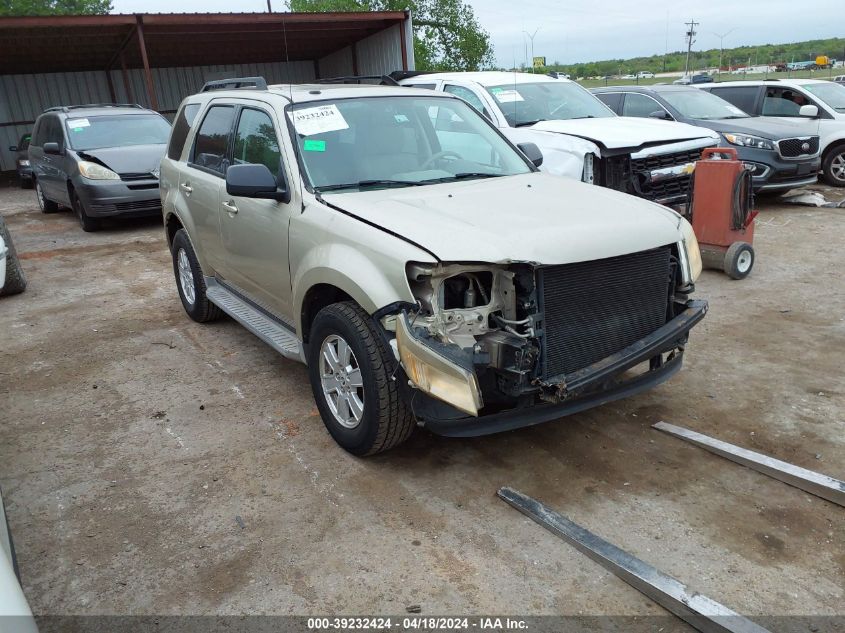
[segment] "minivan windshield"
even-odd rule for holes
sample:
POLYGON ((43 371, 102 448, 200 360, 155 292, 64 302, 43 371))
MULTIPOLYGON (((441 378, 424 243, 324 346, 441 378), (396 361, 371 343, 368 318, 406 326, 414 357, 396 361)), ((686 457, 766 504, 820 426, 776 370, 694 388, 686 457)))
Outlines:
POLYGON ((383 97, 349 98, 297 104, 288 108, 287 113, 296 133, 296 146, 308 183, 317 192, 358 190, 380 188, 416 186, 471 179, 498 177, 532 172, 530 164, 475 110, 460 99, 443 97, 391 96, 383 97))
POLYGON ((574 82, 556 80, 536 83, 517 83, 487 87, 488 91, 496 101, 510 126, 515 127, 528 126, 540 121, 611 117, 617 116, 597 98, 574 82))
POLYGON ((113 115, 86 117, 69 117, 65 122, 68 137, 71 148, 77 150, 89 150, 110 147, 119 147, 152 144, 167 144, 171 126, 162 116, 155 114, 139 114, 137 115, 113 115))
POLYGON ((705 91, 696 89, 672 91, 668 90, 658 93, 661 97, 679 112, 683 117, 699 120, 732 119, 750 117, 745 112, 717 96, 705 91))
POLYGON ((820 83, 806 84, 801 86, 806 90, 839 113, 845 113, 845 85, 832 82, 820 83))

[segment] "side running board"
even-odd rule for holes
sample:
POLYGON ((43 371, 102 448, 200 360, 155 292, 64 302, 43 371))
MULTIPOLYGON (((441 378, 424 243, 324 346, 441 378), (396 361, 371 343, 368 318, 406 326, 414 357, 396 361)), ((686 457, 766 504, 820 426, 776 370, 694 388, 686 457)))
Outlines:
POLYGON ((285 357, 299 361, 305 362, 302 346, 294 333, 285 327, 278 321, 269 316, 229 290, 212 278, 206 277, 205 281, 207 286, 206 295, 209 300, 220 308, 249 331, 285 357))

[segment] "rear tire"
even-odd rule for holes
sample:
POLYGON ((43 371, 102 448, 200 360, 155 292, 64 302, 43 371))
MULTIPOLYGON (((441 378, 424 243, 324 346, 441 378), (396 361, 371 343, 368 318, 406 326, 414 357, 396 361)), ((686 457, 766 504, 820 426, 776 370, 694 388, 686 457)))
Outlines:
POLYGON ((845 144, 839 144, 830 149, 826 154, 822 162, 823 179, 830 185, 840 187, 845 187, 845 144))
POLYGON ((753 267, 755 259, 754 251, 752 246, 745 242, 734 242, 728 249, 725 254, 723 268, 724 272, 733 279, 738 280, 745 278, 751 271, 753 267))
POLYGON ((42 213, 54 213, 59 210, 59 206, 56 202, 49 200, 45 197, 40 183, 36 179, 35 186, 36 195, 39 206, 42 213))
POLYGON ((82 201, 76 192, 72 190, 71 193, 71 200, 72 208, 78 219, 81 227, 86 232, 93 232, 98 231, 101 227, 99 219, 89 216, 82 201))
POLYGON ((192 320, 202 323, 213 321, 221 316, 220 308, 207 299, 206 292, 206 286, 201 268, 185 229, 179 229, 174 236, 171 249, 176 283, 181 302, 185 311, 192 320))
POLYGON ((4 296, 16 294, 23 292, 26 287, 26 279, 6 224, 4 218, 0 217, 0 232, 8 250, 6 257, 6 273, 4 285, 0 291, 0 296, 4 296))
POLYGON ((414 418, 399 389, 396 373, 397 362, 385 339, 377 330, 378 326, 366 312, 353 302, 343 302, 330 305, 320 310, 313 322, 308 347, 308 371, 314 397, 325 426, 335 441, 348 452, 358 456, 372 455, 393 448, 408 439, 414 430, 414 418))

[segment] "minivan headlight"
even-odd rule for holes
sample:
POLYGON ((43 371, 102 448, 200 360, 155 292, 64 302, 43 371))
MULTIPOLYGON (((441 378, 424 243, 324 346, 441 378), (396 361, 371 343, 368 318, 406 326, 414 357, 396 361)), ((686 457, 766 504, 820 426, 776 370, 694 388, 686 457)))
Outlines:
POLYGON ((97 163, 86 161, 80 161, 78 164, 79 171, 82 176, 94 180, 119 180, 120 176, 115 172, 97 163))
POLYGON ((730 144, 740 146, 768 150, 773 150, 775 145, 768 139, 752 135, 732 133, 723 133, 724 137, 730 144))

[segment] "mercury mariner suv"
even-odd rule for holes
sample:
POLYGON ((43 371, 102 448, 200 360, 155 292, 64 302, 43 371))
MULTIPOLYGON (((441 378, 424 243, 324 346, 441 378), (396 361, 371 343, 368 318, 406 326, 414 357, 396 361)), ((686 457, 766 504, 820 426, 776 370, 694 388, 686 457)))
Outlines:
POLYGON ((261 77, 212 81, 180 105, 160 172, 163 213, 179 296, 188 315, 197 322, 212 321, 224 311, 286 357, 306 363, 319 412, 333 439, 352 454, 367 455, 397 446, 419 425, 449 436, 474 436, 544 422, 639 392, 664 381, 680 369, 689 330, 704 317, 707 303, 690 299, 702 263, 691 225, 668 208, 622 193, 538 172, 543 158, 535 144, 515 147, 485 118, 460 98, 427 90, 363 85, 267 85, 261 77))

